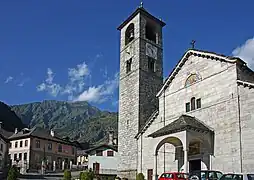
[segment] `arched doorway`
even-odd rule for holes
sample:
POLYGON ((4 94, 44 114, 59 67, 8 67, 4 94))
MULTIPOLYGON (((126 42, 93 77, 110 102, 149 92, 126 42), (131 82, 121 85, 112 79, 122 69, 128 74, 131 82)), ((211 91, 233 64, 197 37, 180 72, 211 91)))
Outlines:
MULTIPOLYGON (((178 163, 176 165, 177 170, 180 171, 180 169, 184 164, 184 160, 183 155, 184 157, 183 148, 183 144, 182 140, 178 137, 174 136, 170 136, 161 140, 157 145, 155 150, 154 169, 154 173, 157 177, 156 180, 158 177, 158 170, 162 171, 166 171, 169 169, 165 169, 165 168, 167 165, 165 163, 174 163, 174 161, 166 161, 165 158, 166 154, 174 158, 175 161, 176 159, 178 163), (160 153, 164 155, 164 165, 157 163, 161 160, 158 158, 163 158, 162 156, 159 156, 160 153), (169 146, 173 147, 174 151, 169 151, 171 152, 166 151, 169 150, 165 148, 166 146, 171 147, 169 146), (163 170, 161 170, 163 166, 164 168, 163 170), (160 167, 157 166, 161 165, 160 166, 160 167)), ((159 172, 159 174, 161 173, 163 172, 159 172)))

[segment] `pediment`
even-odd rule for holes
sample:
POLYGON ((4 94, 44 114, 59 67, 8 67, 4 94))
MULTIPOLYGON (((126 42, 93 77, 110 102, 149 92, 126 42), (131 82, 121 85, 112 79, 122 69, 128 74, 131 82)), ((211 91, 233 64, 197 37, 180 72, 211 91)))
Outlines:
MULTIPOLYGON (((224 55, 218 54, 211 52, 198 50, 194 49, 190 49, 184 54, 175 67, 171 72, 165 81, 161 89, 157 94, 156 96, 159 97, 162 93, 163 91, 167 89, 172 82, 173 80, 191 56, 195 56, 205 58, 203 59, 208 59, 216 61, 221 61, 229 63, 233 63, 246 64, 244 61, 237 57, 226 56, 224 55)), ((197 78, 196 81, 199 78, 201 78, 198 73, 199 72, 191 72, 188 76, 192 78, 197 78), (190 75, 195 75, 193 76, 190 75), (197 77, 194 77, 195 76, 197 77)), ((190 80, 194 80, 196 79, 190 79, 190 80)))

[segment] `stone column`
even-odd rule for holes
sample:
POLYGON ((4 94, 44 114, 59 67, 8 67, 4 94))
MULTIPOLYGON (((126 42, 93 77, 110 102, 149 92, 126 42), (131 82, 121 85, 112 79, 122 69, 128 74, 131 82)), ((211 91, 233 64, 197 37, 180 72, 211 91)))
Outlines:
POLYGON ((41 174, 45 174, 45 163, 43 159, 41 166, 41 174))
POLYGON ((188 167, 188 150, 186 149, 184 149, 184 172, 187 173, 189 172, 188 167))
POLYGON ((72 161, 70 161, 70 171, 72 168, 72 161))
POLYGON ((158 176, 157 173, 158 175, 157 170, 157 158, 158 154, 156 153, 154 156, 154 180, 157 180, 158 178, 158 176))
POLYGON ((209 158, 210 162, 209 160, 210 164, 209 170, 212 170, 212 155, 209 155, 210 159, 209 158))
POLYGON ((53 170, 55 173, 56 169, 56 161, 53 161, 53 170))
POLYGON ((62 170, 66 169, 65 168, 65 161, 62 161, 62 170))

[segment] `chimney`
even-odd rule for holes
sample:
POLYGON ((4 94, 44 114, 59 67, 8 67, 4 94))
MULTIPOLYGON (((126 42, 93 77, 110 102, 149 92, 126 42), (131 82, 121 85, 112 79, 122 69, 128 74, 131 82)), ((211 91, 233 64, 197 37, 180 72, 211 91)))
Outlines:
POLYGON ((2 122, 0 122, 0 129, 2 129, 2 122))
POLYGON ((18 128, 15 128, 15 134, 19 133, 18 132, 18 128))
POLYGON ((50 133, 53 138, 55 134, 53 130, 51 129, 50 133))
POLYGON ((113 130, 110 130, 109 133, 108 145, 114 145, 114 134, 113 130))

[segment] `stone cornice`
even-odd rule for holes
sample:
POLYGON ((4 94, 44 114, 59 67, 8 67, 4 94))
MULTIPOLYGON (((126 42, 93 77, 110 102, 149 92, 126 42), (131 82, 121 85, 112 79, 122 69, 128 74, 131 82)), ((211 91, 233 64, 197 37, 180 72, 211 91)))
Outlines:
POLYGON ((237 80, 237 84, 239 85, 243 85, 245 87, 254 88, 254 83, 247 82, 245 81, 237 80))

